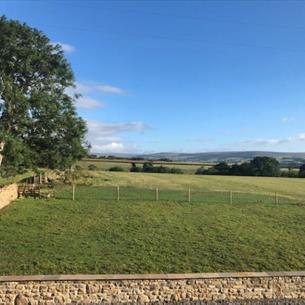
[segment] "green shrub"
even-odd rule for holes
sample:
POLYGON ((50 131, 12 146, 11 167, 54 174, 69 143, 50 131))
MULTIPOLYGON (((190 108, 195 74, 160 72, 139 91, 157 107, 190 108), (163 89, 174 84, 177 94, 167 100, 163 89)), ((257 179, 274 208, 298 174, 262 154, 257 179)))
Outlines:
POLYGON ((300 177, 299 176, 299 173, 296 171, 290 170, 286 170, 281 172, 281 177, 296 178, 300 177))
POLYGON ((109 168, 109 171, 114 172, 122 172, 125 170, 123 168, 118 166, 114 166, 114 167, 109 168))
POLYGON ((182 169, 178 168, 171 168, 170 172, 173 174, 183 174, 184 173, 182 169))
POLYGON ((93 171, 97 170, 99 168, 97 166, 93 164, 89 164, 88 166, 88 170, 93 171))
POLYGON ((132 166, 130 169, 130 172, 142 172, 142 168, 138 167, 137 166, 133 161, 132 166))
POLYGON ((83 169, 80 165, 75 165, 75 170, 79 171, 83 169))
POLYGON ((201 167, 197 169, 195 173, 197 175, 202 175, 206 174, 206 169, 203 167, 201 167))

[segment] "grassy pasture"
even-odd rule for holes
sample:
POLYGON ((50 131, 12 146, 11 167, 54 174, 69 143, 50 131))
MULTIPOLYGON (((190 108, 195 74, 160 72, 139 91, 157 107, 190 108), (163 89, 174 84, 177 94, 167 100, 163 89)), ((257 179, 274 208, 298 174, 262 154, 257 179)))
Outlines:
POLYGON ((305 206, 283 202, 278 207, 272 203, 248 203, 246 199, 231 205, 219 199, 189 203, 184 201, 162 200, 156 202, 149 200, 103 200, 102 188, 81 186, 75 201, 70 200, 70 190, 59 186, 56 193, 58 199, 44 200, 26 199, 17 201, 0 212, 0 274, 44 274, 67 273, 130 273, 252 271, 303 270, 305 265, 305 206))
POLYGON ((270 195, 276 192, 283 196, 289 197, 305 202, 305 180, 294 178, 249 177, 227 176, 206 176, 186 174, 182 175, 168 174, 134 173, 94 171, 83 171, 83 177, 79 178, 78 183, 96 186, 118 186, 127 187, 148 188, 153 189, 157 187, 161 190, 166 189, 182 190, 186 191, 189 187, 193 190, 208 191, 222 191, 226 192, 233 191, 266 194, 270 195))
MULTIPOLYGON (((87 169, 90 164, 95 165, 99 170, 108 171, 111 167, 118 166, 122 168, 127 172, 130 170, 132 163, 135 163, 138 167, 142 167, 142 166, 145 161, 118 160, 96 159, 84 159, 78 162, 79 167, 80 165, 83 169, 87 169)), ((182 169, 185 173, 190 174, 194 174, 199 167, 203 166, 207 168, 211 166, 211 163, 206 163, 176 162, 153 161, 151 162, 156 166, 176 167, 182 169)))
POLYGON ((132 273, 197 272, 260 271, 303 270, 305 266, 305 207, 303 203, 305 196, 305 181, 301 179, 185 175, 112 172, 98 171, 83 171, 76 188, 76 201, 71 201, 71 186, 56 185, 55 190, 55 198, 49 200, 29 199, 18 200, 8 207, 0 211, 0 274, 44 274, 67 273, 132 273), (229 190, 242 192, 234 194, 234 204, 229 203, 229 190), (280 204, 276 205, 274 201, 274 192, 280 192, 280 204), (188 187, 192 188, 192 203, 187 203, 188 187), (116 201, 116 185, 120 185, 120 201, 116 201), (155 186, 160 188, 159 201, 155 201, 155 186))

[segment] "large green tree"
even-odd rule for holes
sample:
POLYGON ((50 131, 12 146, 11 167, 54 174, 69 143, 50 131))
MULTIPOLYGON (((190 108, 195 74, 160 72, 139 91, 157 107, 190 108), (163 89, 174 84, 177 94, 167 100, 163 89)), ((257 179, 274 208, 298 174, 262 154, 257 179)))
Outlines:
POLYGON ((54 168, 67 168, 77 159, 81 158, 86 152, 85 136, 86 130, 85 122, 77 115, 74 103, 77 96, 71 97, 66 93, 67 88, 74 86, 74 76, 69 63, 65 58, 62 48, 58 45, 52 44, 48 37, 38 30, 16 21, 8 20, 4 16, 0 18, 0 144, 0 152, 3 158, 3 166, 10 166, 16 168, 36 166, 54 168))
POLYGON ((266 176, 275 177, 280 176, 280 164, 275 158, 267 157, 255 157, 250 163, 249 165, 251 173, 254 176, 266 176))

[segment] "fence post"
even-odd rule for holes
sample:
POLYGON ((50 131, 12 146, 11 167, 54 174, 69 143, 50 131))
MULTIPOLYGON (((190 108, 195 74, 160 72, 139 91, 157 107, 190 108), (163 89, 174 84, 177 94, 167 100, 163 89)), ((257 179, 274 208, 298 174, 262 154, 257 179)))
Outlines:
POLYGON ((72 187, 72 199, 74 202, 75 198, 75 185, 73 182, 72 187))
POLYGON ((279 193, 275 192, 275 202, 278 207, 279 201, 278 194, 279 193))
POLYGON ((156 201, 160 200, 159 199, 159 190, 157 186, 156 188, 156 195, 155 193, 156 201))
POLYGON ((230 203, 232 206, 233 202, 233 192, 231 189, 230 194, 230 203))
POLYGON ((188 192, 188 201, 190 204, 191 200, 191 190, 189 187, 188 192))
POLYGON ((117 199, 119 202, 120 198, 120 188, 121 187, 117 186, 117 199))

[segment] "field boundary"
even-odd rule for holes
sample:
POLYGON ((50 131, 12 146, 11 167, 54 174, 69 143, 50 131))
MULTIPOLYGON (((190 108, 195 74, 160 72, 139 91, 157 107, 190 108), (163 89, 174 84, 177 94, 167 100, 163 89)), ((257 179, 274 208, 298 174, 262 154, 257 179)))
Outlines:
POLYGON ((16 276, 14 275, 0 276, 0 282, 24 282, 47 281, 94 281, 125 280, 180 280, 213 279, 223 279, 246 278, 258 278, 289 277, 305 277, 305 271, 294 271, 290 272, 283 271, 279 272, 244 272, 222 273, 194 273, 172 274, 86 274, 64 275, 28 275, 24 276, 22 275, 16 276))
POLYGON ((13 183, 14 184, 5 185, 5 186, 0 188, 0 210, 6 207, 15 200, 17 199, 18 195, 18 188, 17 184, 13 183))
POLYGON ((261 192, 234 190, 221 190, 217 189, 208 191, 209 190, 194 188, 184 188, 170 189, 159 187, 148 187, 144 188, 126 185, 108 186, 77 184, 73 184, 65 187, 71 194, 65 199, 79 200, 90 199, 91 195, 85 195, 82 189, 85 188, 91 188, 92 190, 96 190, 101 193, 95 194, 102 200, 114 200, 118 201, 123 200, 129 200, 138 201, 142 200, 151 201, 169 201, 195 203, 195 202, 218 203, 226 203, 230 204, 237 203, 266 203, 278 205, 290 203, 299 204, 303 201, 299 198, 283 194, 277 191, 273 192, 261 192))
POLYGON ((305 272, 288 272, 228 273, 171 274, 111 275, 49 275, 9 277, 0 277, 0 304, 12 305, 17 304, 40 304, 44 305, 55 304, 67 305, 72 304, 138 304, 142 305, 155 304, 173 304, 177 302, 190 304, 189 301, 224 302, 241 300, 281 300, 288 299, 305 300, 305 272))

